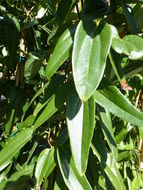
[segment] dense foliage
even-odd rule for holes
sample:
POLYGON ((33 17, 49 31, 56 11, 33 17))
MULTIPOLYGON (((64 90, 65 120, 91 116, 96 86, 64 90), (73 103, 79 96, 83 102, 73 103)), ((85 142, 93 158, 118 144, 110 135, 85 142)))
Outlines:
POLYGON ((45 0, 0 0, 0 7, 0 150, 0 190, 28 190, 32 189, 39 190, 89 190, 96 189, 137 190, 143 188, 143 89, 143 72, 142 68, 143 56, 143 0, 45 0))

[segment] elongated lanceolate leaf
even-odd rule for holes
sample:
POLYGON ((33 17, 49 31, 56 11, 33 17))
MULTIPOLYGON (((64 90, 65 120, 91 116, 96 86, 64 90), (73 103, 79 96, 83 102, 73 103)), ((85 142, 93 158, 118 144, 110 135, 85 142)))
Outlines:
POLYGON ((99 161, 100 163, 101 161, 101 166, 103 170, 104 170, 112 184, 116 190, 126 190, 126 188, 123 182, 122 176, 121 175, 117 167, 116 162, 112 162, 112 155, 109 154, 106 147, 104 142, 100 136, 100 134, 96 131, 95 130, 95 135, 93 139, 93 144, 91 144, 91 149, 92 147, 93 152, 97 157, 99 161))
POLYGON ((93 133, 94 125, 94 115, 95 107, 94 98, 92 97, 86 102, 81 102, 81 101, 78 95, 75 90, 69 95, 69 97, 67 101, 67 117, 68 129, 71 147, 73 158, 77 169, 82 176, 86 171, 86 170, 88 159, 90 145, 93 133))
POLYGON ((66 146, 65 146, 61 148, 60 147, 58 148, 57 155, 58 161, 63 178, 65 182, 69 189, 70 190, 77 190, 75 189, 82 190, 92 190, 92 189, 85 175, 81 176, 79 174, 77 171, 73 161, 71 158, 71 157, 70 153, 66 150, 66 146))
POLYGON ((116 52, 121 54, 122 53, 128 56, 132 60, 143 59, 143 39, 140 37, 136 35, 126 35, 123 39, 117 38, 113 38, 112 45, 113 48, 116 52))
POLYGON ((131 123, 138 126, 143 126, 143 113, 142 113, 134 107, 122 93, 114 86, 110 84, 106 81, 104 79, 103 83, 104 84, 100 86, 102 87, 94 93, 95 102, 97 103, 112 113, 118 116, 118 117, 131 123))
POLYGON ((98 106, 98 108, 97 106, 100 117, 100 125, 102 129, 105 136, 105 140, 106 140, 111 150, 112 158, 113 156, 112 162, 116 163, 118 158, 118 153, 117 146, 115 142, 114 134, 112 125, 111 116, 109 112, 102 107, 98 106))
POLYGON ((54 148, 50 149, 46 148, 48 149, 44 149, 40 154, 38 158, 38 159, 35 171, 35 176, 37 184, 38 185, 40 186, 43 180, 43 179, 46 175, 47 178, 48 176, 54 168, 56 164, 54 158, 54 154, 55 150, 54 148))
POLYGON ((52 55, 49 60, 46 68, 46 74, 48 79, 52 77, 53 75, 57 70, 66 60, 69 56, 70 49, 73 42, 73 37, 75 30, 76 27, 75 26, 70 29, 68 29, 62 34, 57 43, 52 55))
POLYGON ((82 20, 84 21, 80 21, 77 27, 75 34, 74 44, 73 48, 72 59, 73 73, 76 89, 81 99, 85 101, 89 99, 92 95, 98 86, 102 78, 104 71, 106 63, 106 59, 110 49, 112 38, 112 27, 108 24, 104 24, 106 25, 100 24, 97 28, 95 23, 91 21, 87 20, 86 21, 82 20))
MULTIPOLYGON (((17 153, 28 141, 32 138, 33 130, 29 128, 26 129, 22 131, 18 134, 12 139, 8 142, 8 144, 4 147, 5 148, 1 150, 0 155, 0 167, 6 163, 8 163, 17 153)), ((6 165, 5 166, 6 168, 6 165)))

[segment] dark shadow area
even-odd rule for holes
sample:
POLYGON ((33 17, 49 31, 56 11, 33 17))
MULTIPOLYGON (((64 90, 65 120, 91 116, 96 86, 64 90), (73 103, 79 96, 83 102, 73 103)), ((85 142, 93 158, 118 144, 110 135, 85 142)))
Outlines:
POLYGON ((88 35, 92 38, 93 38, 101 33, 102 29, 103 29, 105 24, 104 22, 99 22, 101 23, 97 26, 96 22, 95 21, 95 17, 93 15, 89 15, 88 18, 86 15, 82 17, 82 21, 83 27, 85 31, 87 34, 88 35))
MULTIPOLYGON (((108 125, 107 127, 105 123, 104 125, 104 122, 101 117, 100 115, 100 119, 101 125, 106 135, 107 135, 110 142, 114 147, 118 147, 117 146, 113 138, 112 137, 110 132, 108 128, 107 129, 108 125)), ((98 107, 99 111, 106 114, 105 109, 103 107, 99 106, 98 107)))
POLYGON ((71 153, 69 145, 69 143, 68 143, 63 146, 59 148, 59 156, 61 161, 61 165, 65 178, 68 179, 69 177, 70 170, 71 160, 71 153))
POLYGON ((7 182, 3 189, 0 190, 31 190, 32 187, 34 187, 34 184, 30 176, 24 175, 22 176, 15 181, 11 181, 7 182))
POLYGON ((76 91, 77 90, 73 90, 73 91, 70 95, 67 100, 67 113, 66 111, 67 117, 70 121, 71 120, 77 115, 82 105, 82 103, 76 91))
POLYGON ((101 158, 101 165, 104 171, 105 166, 106 168, 107 154, 108 152, 104 142, 99 132, 97 131, 99 130, 95 130, 92 141, 93 144, 96 149, 96 150, 100 156, 101 158))

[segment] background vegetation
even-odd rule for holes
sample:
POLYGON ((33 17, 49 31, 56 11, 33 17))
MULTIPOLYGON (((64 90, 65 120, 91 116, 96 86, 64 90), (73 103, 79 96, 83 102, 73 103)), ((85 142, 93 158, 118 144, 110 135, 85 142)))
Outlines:
POLYGON ((143 188, 143 88, 143 72, 142 68, 143 54, 143 4, 142 0, 75 0, 0 0, 0 7, 0 150, 0 189, 13 190, 28 190, 32 189, 39 190, 89 190, 96 189, 137 190, 143 188))

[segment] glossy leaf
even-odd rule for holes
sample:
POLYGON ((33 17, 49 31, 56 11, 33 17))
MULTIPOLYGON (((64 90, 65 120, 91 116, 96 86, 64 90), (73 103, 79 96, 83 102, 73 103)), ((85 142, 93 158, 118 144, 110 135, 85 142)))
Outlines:
POLYGON ((74 189, 82 190, 86 189, 87 190, 92 190, 92 189, 85 175, 81 176, 79 174, 77 171, 73 161, 71 158, 71 156, 68 151, 67 151, 65 146, 62 148, 59 147, 57 153, 58 162, 60 167, 60 170, 62 174, 64 180, 66 184, 70 190, 76 190, 74 189))
POLYGON ((51 173, 55 166, 56 165, 54 156, 55 150, 54 148, 48 149, 49 148, 45 149, 40 153, 40 154, 38 158, 38 159, 35 171, 35 176, 37 183, 38 186, 40 186, 43 180, 43 179, 46 175, 47 178, 50 173, 51 173))
POLYGON ((29 128, 26 129, 22 131, 18 134, 12 139, 8 142, 8 144, 4 147, 5 148, 1 150, 0 155, 0 167, 6 163, 8 163, 18 152, 28 141, 32 138, 33 130, 29 128))
POLYGON ((81 101, 76 91, 73 91, 69 96, 68 100, 67 101, 67 119, 68 129, 71 147, 73 157, 75 164, 76 167, 80 174, 83 175, 86 171, 86 170, 88 159, 90 145, 93 133, 94 125, 94 112, 95 114, 94 98, 92 97, 86 102, 81 102, 81 101))
POLYGON ((122 53, 128 56, 129 58, 129 59, 133 60, 142 59, 143 57, 143 39, 140 37, 136 35, 126 35, 123 39, 117 38, 113 38, 112 45, 113 48, 116 52, 121 54, 122 53))
POLYGON ((75 30, 76 27, 75 26, 69 29, 66 29, 64 33, 62 34, 57 43, 52 55, 49 60, 46 68, 46 74, 48 79, 52 77, 53 75, 57 70, 66 60, 69 56, 71 46, 73 43, 73 37, 75 30))
POLYGON ((98 86, 103 76, 104 71, 106 63, 106 59, 110 49, 112 38, 112 29, 110 25, 106 24, 105 25, 101 24, 97 27, 95 23, 94 22, 87 19, 84 20, 79 22, 79 23, 76 30, 73 49, 72 58, 73 74, 76 88, 81 100, 87 101, 92 95, 98 86))
POLYGON ((124 95, 114 86, 110 84, 106 81, 103 81, 101 88, 94 93, 95 102, 97 103, 112 113, 118 116, 118 117, 131 123, 138 126, 142 126, 143 124, 143 113, 142 113, 134 107, 124 95))

